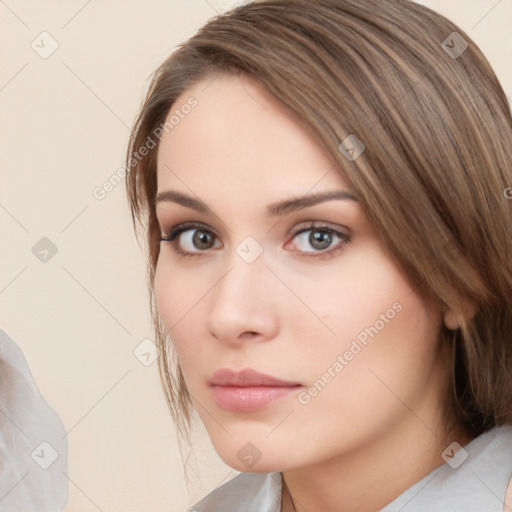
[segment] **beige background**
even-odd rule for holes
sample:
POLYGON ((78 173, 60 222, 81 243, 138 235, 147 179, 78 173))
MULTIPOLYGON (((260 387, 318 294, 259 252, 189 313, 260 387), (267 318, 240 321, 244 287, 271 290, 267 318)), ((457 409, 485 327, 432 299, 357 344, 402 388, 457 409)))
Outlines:
MULTIPOLYGON (((0 325, 21 345, 43 396, 59 413, 69 434, 69 512, 183 511, 218 483, 237 474, 218 459, 200 428, 197 433, 197 460, 189 461, 203 476, 201 481, 193 477, 188 490, 176 436, 159 384, 156 363, 145 367, 132 352, 143 339, 152 337, 145 285, 145 261, 133 235, 123 184, 119 185, 102 200, 94 199, 93 189, 101 185, 122 166, 128 133, 153 69, 178 45, 210 17, 236 2, 217 0, 118 1, 82 0, 35 2, 0 0, 0 74, 2 186, 0 190, 0 219, 2 247, 0 274, 0 325), (31 250, 42 237, 50 238, 58 252, 46 262, 40 261, 31 250), (57 50, 45 60, 30 47, 34 39, 40 51, 51 49, 50 36, 38 36, 46 30, 58 44, 57 50)), ((508 95, 512 99, 512 0, 431 0, 422 2, 454 20, 478 43, 493 65, 508 95)))

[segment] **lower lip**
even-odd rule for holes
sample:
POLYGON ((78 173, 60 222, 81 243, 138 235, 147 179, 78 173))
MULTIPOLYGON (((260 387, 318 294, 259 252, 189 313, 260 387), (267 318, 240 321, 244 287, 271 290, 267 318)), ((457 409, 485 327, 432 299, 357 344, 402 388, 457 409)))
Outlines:
POLYGON ((232 386, 212 386, 213 395, 218 405, 223 409, 235 412, 249 412, 261 410, 265 408, 277 400, 285 397, 297 391, 301 386, 279 386, 274 387, 268 386, 240 387, 232 386))

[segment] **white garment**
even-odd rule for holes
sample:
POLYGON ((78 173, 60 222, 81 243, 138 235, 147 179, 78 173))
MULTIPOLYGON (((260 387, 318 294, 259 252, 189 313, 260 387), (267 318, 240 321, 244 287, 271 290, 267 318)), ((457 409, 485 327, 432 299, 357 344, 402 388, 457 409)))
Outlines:
POLYGON ((61 512, 68 501, 67 466, 67 441, 66 432, 60 419, 53 409, 44 401, 33 379, 29 368, 21 350, 14 341, 6 332, 0 329, 0 512, 61 512))
MULTIPOLYGON (((502 512, 508 483, 512 474, 512 424, 491 429, 470 442, 464 449, 467 453, 467 457, 458 467, 454 467, 462 460, 450 459, 451 465, 446 462, 427 475, 383 508, 381 512, 502 512)), ((242 473, 213 491, 188 510, 191 512, 280 512, 282 481, 282 473, 242 473)), ((457 458, 465 454, 461 451, 455 454, 457 458)))

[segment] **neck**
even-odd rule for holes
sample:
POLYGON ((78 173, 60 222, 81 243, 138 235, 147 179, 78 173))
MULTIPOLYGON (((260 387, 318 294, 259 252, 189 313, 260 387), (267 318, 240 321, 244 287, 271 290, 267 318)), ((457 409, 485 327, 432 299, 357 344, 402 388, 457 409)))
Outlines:
POLYGON ((383 508, 414 484, 445 462, 440 455, 450 443, 455 440, 463 447, 473 439, 463 429, 458 426, 445 430, 443 434, 438 435, 427 427, 414 415, 409 415, 401 425, 395 425, 377 439, 369 443, 365 441, 360 447, 338 457, 310 466, 283 472, 282 512, 374 512, 383 508))

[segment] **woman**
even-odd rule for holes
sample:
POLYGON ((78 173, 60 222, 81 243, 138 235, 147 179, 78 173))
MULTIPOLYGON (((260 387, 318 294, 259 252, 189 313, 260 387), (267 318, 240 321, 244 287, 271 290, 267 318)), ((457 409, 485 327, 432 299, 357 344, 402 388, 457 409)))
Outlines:
POLYGON ((143 229, 149 245, 149 282, 162 377, 172 415, 186 439, 196 409, 220 458, 243 474, 213 491, 191 509, 198 511, 410 511, 504 511, 507 487, 512 473, 512 204, 507 193, 512 183, 512 119, 506 97, 486 58, 464 32, 442 16, 407 0, 265 0, 248 4, 212 20, 171 55, 156 72, 132 132, 127 158, 127 186, 134 224, 143 229))

